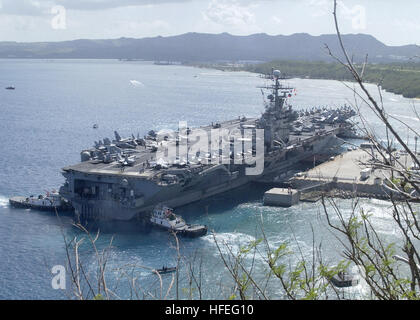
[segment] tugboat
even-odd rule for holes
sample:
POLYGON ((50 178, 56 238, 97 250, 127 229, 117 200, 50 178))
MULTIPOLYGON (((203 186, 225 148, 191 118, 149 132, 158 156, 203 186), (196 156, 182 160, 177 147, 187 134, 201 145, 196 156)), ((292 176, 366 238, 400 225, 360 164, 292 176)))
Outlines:
POLYGON ((163 205, 157 205, 153 211, 150 220, 150 222, 154 225, 167 230, 175 232, 180 235, 190 237, 200 237, 206 235, 208 230, 207 226, 199 225, 191 225, 186 223, 181 217, 174 214, 173 209, 163 205))
POLYGON ((40 195, 36 197, 32 195, 29 197, 13 197, 9 199, 10 205, 16 208, 34 209, 42 211, 71 211, 72 207, 69 202, 68 202, 61 197, 58 192, 54 191, 52 192, 47 192, 46 196, 40 195))
POLYGON ((349 272, 344 271, 340 271, 330 279, 333 285, 339 288, 350 287, 355 286, 359 284, 359 279, 357 276, 347 273, 349 272))

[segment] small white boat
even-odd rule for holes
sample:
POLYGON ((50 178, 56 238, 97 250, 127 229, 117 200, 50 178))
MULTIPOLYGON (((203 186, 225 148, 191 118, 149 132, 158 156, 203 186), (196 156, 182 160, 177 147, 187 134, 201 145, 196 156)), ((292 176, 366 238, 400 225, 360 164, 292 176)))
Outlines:
POLYGON ((198 225, 191 225, 186 223, 181 217, 174 214, 173 209, 163 205, 157 205, 153 211, 150 220, 150 222, 154 225, 160 228, 175 232, 178 234, 193 237, 198 237, 202 236, 206 234, 208 230, 206 226, 198 225))

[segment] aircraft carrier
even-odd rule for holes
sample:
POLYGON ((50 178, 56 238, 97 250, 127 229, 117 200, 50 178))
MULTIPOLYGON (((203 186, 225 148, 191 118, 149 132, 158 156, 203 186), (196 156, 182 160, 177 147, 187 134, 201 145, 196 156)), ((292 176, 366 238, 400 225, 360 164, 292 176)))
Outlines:
POLYGON ((158 203, 174 208, 228 191, 254 181, 269 181, 284 178, 303 161, 314 157, 331 153, 339 143, 337 136, 351 132, 353 126, 349 120, 356 113, 348 106, 332 109, 317 107, 303 111, 295 111, 288 102, 294 93, 294 89, 283 85, 280 72, 276 70, 271 77, 273 84, 262 88, 265 110, 261 117, 251 119, 244 117, 197 128, 190 128, 182 123, 176 132, 156 132, 152 130, 144 137, 134 136, 123 139, 116 131, 114 140, 106 138, 95 143, 95 147, 81 152, 81 163, 63 168, 62 173, 66 180, 60 191, 60 195, 70 202, 74 208, 76 217, 88 220, 121 220, 144 219, 158 203), (202 143, 198 150, 198 139, 202 143))

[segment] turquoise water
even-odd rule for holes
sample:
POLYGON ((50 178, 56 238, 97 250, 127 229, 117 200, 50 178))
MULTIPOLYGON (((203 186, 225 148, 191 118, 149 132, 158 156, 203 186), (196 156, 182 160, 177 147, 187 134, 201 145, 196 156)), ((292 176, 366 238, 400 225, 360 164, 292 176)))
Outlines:
MULTIPOLYGON (((145 62, 123 62, 108 60, 72 60, 54 61, 32 60, 0 60, 0 283, 0 299, 65 299, 71 297, 69 276, 67 276, 67 291, 54 290, 51 285, 51 267, 66 264, 63 235, 69 239, 84 235, 72 227, 70 217, 62 217, 61 221, 49 214, 10 208, 7 201, 10 196, 42 193, 46 190, 57 189, 63 181, 60 171, 61 167, 79 162, 81 150, 91 146, 95 140, 112 136, 115 129, 123 136, 138 134, 143 135, 151 129, 176 128, 180 120, 187 121, 191 127, 241 116, 258 116, 263 110, 261 92, 257 87, 265 84, 264 80, 245 72, 234 73, 180 66, 158 66, 145 62), (17 86, 15 91, 3 90, 10 85, 17 86), (91 129, 94 123, 100 124, 97 130, 91 129)), ((333 263, 339 260, 342 249, 332 241, 332 235, 327 229, 318 204, 301 204, 290 209, 262 207, 262 196, 267 187, 249 186, 176 210, 190 222, 207 224, 215 232, 218 239, 235 250, 260 236, 259 225, 261 220, 270 244, 274 246, 288 240, 295 250, 301 249, 305 256, 310 257, 312 252, 312 226, 317 241, 322 242, 324 255, 333 263)), ((158 231, 144 232, 130 225, 118 224, 102 228, 97 247, 104 249, 113 238, 108 267, 108 284, 115 289, 119 297, 130 298, 130 288, 120 269, 134 270, 143 289, 156 287, 156 277, 140 266, 155 268, 176 263, 176 253, 173 247, 173 241, 167 233, 158 231)), ((181 254, 188 258, 196 257, 196 262, 202 261, 203 298, 229 298, 232 282, 220 258, 212 235, 198 239, 181 239, 181 254)), ((289 84, 296 87, 299 94, 290 101, 297 108, 340 105, 353 102, 353 93, 337 81, 292 79, 289 84)), ((362 200, 363 207, 374 212, 375 222, 380 232, 391 240, 399 238, 398 232, 390 226, 389 204, 382 201, 362 200)), ((419 128, 418 121, 411 116, 411 101, 389 93, 384 93, 384 100, 391 113, 419 128)), ((81 255, 91 275, 95 270, 95 254, 89 246, 82 245, 81 255)), ((380 137, 384 137, 384 129, 364 106, 364 115, 380 137)), ((274 298, 282 298, 277 282, 270 286, 270 295, 274 298)), ((255 270, 264 275, 262 258, 258 256, 255 270)), ((339 203, 347 213, 351 207, 351 200, 344 200, 339 203)), ((188 280, 181 272, 181 287, 186 287, 188 280)), ((163 279, 166 287, 170 281, 170 276, 163 279)), ((181 289, 181 298, 189 298, 181 289)), ((405 133, 405 129, 397 122, 400 131, 405 133)), ((408 136, 410 145, 415 141, 408 136)))

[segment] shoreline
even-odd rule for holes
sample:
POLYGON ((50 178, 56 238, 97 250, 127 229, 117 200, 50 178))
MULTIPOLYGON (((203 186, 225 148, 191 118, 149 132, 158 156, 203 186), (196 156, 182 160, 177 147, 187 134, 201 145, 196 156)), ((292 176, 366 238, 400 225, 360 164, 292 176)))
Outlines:
MULTIPOLYGON (((215 64, 208 63, 210 64, 201 63, 203 64, 196 64, 192 63, 190 64, 185 64, 183 65, 199 68, 204 68, 222 71, 225 72, 248 72, 250 73, 264 75, 264 73, 257 70, 253 70, 249 68, 251 66, 258 67, 258 65, 235 64, 231 65, 215 64)), ((296 75, 292 75, 287 77, 289 78, 317 80, 330 80, 344 82, 356 82, 352 79, 338 79, 338 77, 324 77, 308 76, 296 75)), ((386 92, 401 96, 406 99, 415 100, 420 101, 420 92, 418 97, 411 97, 404 95, 404 93, 395 92, 391 89, 386 89, 382 86, 380 88, 386 92)), ((363 83, 369 84, 378 85, 376 82, 368 81, 367 80, 363 83)), ((297 63, 308 64, 315 64, 312 62, 302 62, 297 63)), ((269 62, 264 65, 271 63, 275 63, 273 62, 269 62)), ((287 64, 287 61, 282 62, 287 64)))

